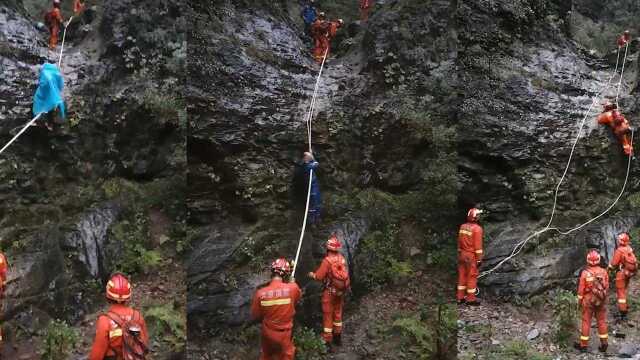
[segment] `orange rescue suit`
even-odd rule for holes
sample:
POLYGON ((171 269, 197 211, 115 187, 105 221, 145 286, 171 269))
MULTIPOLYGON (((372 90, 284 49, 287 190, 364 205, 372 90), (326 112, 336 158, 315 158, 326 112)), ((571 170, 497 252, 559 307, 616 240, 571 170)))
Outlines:
POLYGON ((58 38, 60 30, 60 26, 63 24, 63 20, 60 9, 55 6, 52 10, 47 13, 46 18, 50 33, 49 48, 53 49, 57 46, 58 38))
POLYGON ((292 340, 293 318, 295 314, 295 305, 301 298, 301 291, 296 283, 285 283, 280 279, 273 279, 268 285, 257 290, 254 296, 251 307, 251 314, 253 319, 262 319, 262 330, 261 353, 260 360, 293 360, 295 355, 295 347, 292 340))
MULTIPOLYGON (((5 284, 7 276, 8 264, 5 255, 2 253, 0 253, 0 297, 1 299, 4 295, 5 284)), ((2 341, 3 340, 1 328, 0 329, 0 341, 2 341)))
POLYGON ((614 133, 621 143, 625 154, 630 155, 633 151, 631 143, 630 125, 626 118, 617 110, 612 110, 601 113, 598 117, 597 120, 599 124, 603 125, 607 125, 611 127, 614 133))
POLYGON ((625 313, 628 311, 627 296, 627 292, 629 281, 634 274, 629 271, 624 269, 624 259, 626 253, 633 253, 633 250, 630 246, 626 245, 624 246, 620 246, 616 249, 612 260, 610 264, 610 268, 617 268, 618 270, 616 274, 615 281, 618 308, 621 313, 625 313))
POLYGON ((361 18, 362 21, 367 21, 369 12, 372 5, 372 1, 370 0, 360 0, 360 4, 361 18))
POLYGON ((476 302, 476 291, 478 272, 478 263, 482 260, 483 254, 482 244, 483 240, 483 229, 479 224, 472 222, 468 222, 460 226, 458 237, 458 275, 457 300, 460 301, 464 299, 469 302, 476 302))
POLYGON ((608 291, 609 285, 609 278, 606 270, 598 266, 589 265, 580 275, 578 290, 578 301, 582 308, 582 321, 580 341, 580 346, 584 348, 588 346, 592 318, 595 314, 598 330, 598 335, 602 344, 606 344, 608 340, 606 317, 606 311, 607 301, 605 299, 600 306, 593 306, 591 303, 593 295, 591 291, 595 285, 596 278, 600 277, 603 281, 604 288, 608 291))
MULTIPOLYGON (((121 349, 117 345, 122 344, 122 333, 116 323, 105 314, 98 317, 96 325, 96 333, 93 345, 88 360, 102 360, 106 357, 114 357, 118 360, 122 359, 121 349)), ((139 312, 123 304, 112 304, 107 311, 120 316, 123 320, 128 321, 134 317, 140 321, 142 325, 141 334, 141 339, 144 344, 148 346, 149 341, 146 324, 143 318, 139 312)))
POLYGON ((323 329, 322 336, 326 343, 330 343, 333 339, 333 335, 341 335, 343 328, 342 317, 344 302, 344 293, 331 287, 329 283, 329 279, 331 268, 331 264, 335 262, 345 264, 346 267, 346 260, 340 252, 329 251, 314 274, 314 279, 325 282, 325 288, 323 291, 321 300, 323 316, 323 329))
POLYGON ((341 26, 339 21, 334 22, 318 19, 311 25, 311 33, 314 39, 313 57, 317 63, 322 63, 326 52, 326 56, 328 59, 330 52, 330 40, 335 37, 337 33, 337 29, 341 26))
POLYGON ((73 6, 74 10, 74 14, 77 16, 81 14, 84 11, 85 7, 84 2, 83 4, 82 0, 74 0, 74 4, 73 6))

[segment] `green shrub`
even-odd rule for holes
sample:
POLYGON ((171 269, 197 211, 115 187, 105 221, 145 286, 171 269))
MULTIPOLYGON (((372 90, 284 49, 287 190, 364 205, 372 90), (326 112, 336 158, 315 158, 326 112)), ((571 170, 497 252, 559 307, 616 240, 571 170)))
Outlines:
POLYGON ((71 351, 79 340, 79 336, 76 330, 66 324, 66 322, 59 320, 51 320, 45 330, 44 339, 44 349, 42 357, 45 360, 61 360, 68 359, 71 351))
POLYGON ((562 347, 566 347, 570 345, 571 340, 575 334, 577 327, 578 306, 577 302, 577 298, 574 293, 564 290, 560 290, 556 294, 553 300, 553 314, 554 320, 552 326, 552 332, 556 343, 562 347))
POLYGON ((162 260, 161 254, 155 250, 148 249, 145 245, 149 237, 148 220, 146 213, 140 211, 133 214, 133 221, 124 220, 113 226, 110 230, 112 236, 117 242, 123 246, 123 256, 119 258, 115 265, 117 269, 125 273, 137 273, 142 272, 147 273, 159 266, 162 260))
POLYGON ((524 359, 531 360, 552 360, 550 356, 542 354, 533 349, 530 344, 524 341, 512 341, 507 343, 496 351, 492 351, 488 354, 487 359, 492 360, 520 360, 524 359))
POLYGON ((304 327, 296 328, 294 335, 294 342, 297 349, 296 359, 305 360, 318 360, 323 359, 325 354, 327 353, 327 349, 320 336, 311 329, 304 327))
POLYGON ((186 319, 183 311, 176 309, 173 304, 164 304, 164 305, 152 307, 145 311, 145 319, 151 324, 151 328, 153 331, 153 337, 156 339, 161 339, 166 342, 169 343, 174 351, 178 352, 184 349, 186 340, 186 319))
MULTIPOLYGON (((438 304, 437 309, 436 327, 435 342, 436 340, 434 357, 438 359, 456 359, 457 333, 457 321, 458 319, 457 304, 438 304)), ((423 313, 423 318, 428 318, 432 315, 423 313)))
POLYGON ((396 334, 400 334, 405 349, 413 353, 417 359, 426 359, 430 358, 436 348, 436 343, 433 332, 419 317, 414 315, 409 317, 403 317, 395 320, 392 324, 391 330, 396 334))
POLYGON ((358 284, 369 290, 375 289, 390 282, 400 280, 409 276, 412 274, 412 268, 410 263, 401 260, 401 252, 400 245, 396 238, 397 234, 397 228, 390 224, 385 230, 369 233, 362 241, 356 261, 358 264, 358 275, 356 279, 358 284))

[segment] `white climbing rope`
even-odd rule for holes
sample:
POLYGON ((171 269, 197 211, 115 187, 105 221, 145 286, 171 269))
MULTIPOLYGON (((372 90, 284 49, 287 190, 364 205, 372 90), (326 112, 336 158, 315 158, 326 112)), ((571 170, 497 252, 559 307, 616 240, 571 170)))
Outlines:
MULTIPOLYGON (((499 262, 492 268, 481 273, 477 278, 481 278, 490 274, 496 270, 506 262, 519 254, 525 246, 531 239, 540 235, 548 231, 555 231, 563 235, 567 235, 584 227, 600 218, 609 212, 618 202, 625 190, 627 184, 630 171, 630 166, 633 155, 631 153, 629 156, 627 171, 621 192, 615 200, 607 209, 597 216, 582 224, 574 228, 567 231, 561 231, 559 228, 551 227, 555 213, 559 189, 565 178, 572 160, 573 155, 578 141, 587 118, 590 114, 591 110, 601 95, 609 88, 611 81, 617 72, 619 61, 620 47, 618 47, 616 66, 615 70, 609 78, 604 89, 595 95, 582 121, 573 144, 568 161, 562 176, 555 190, 554 197, 554 202, 552 212, 548 223, 544 228, 535 232, 516 245, 510 255, 506 257, 499 262)), ((627 51, 625 48, 625 53, 623 59, 623 73, 627 55, 627 51)), ((620 85, 618 85, 618 90, 616 96, 616 103, 620 90, 620 85)), ((633 142, 633 129, 631 135, 631 147, 633 142)), ((622 81, 622 73, 619 81, 622 81)))
MULTIPOLYGON (((298 262, 306 227, 309 209, 310 201, 311 188, 313 177, 313 169, 310 169, 309 174, 309 180, 304 217, 301 231, 293 267, 291 277, 295 279, 295 272, 297 268, 298 262)), ((324 55, 314 89, 314 91, 309 109, 306 118, 309 152, 312 153, 311 128, 311 124, 320 80, 328 52, 328 48, 327 48, 324 55)))
POLYGON ((26 131, 28 127, 29 127, 38 120, 38 118, 44 113, 40 113, 37 115, 26 124, 9 142, 0 149, 0 154, 6 150, 20 135, 26 131))
POLYGON ((624 60, 623 60, 621 73, 619 81, 618 86, 616 97, 616 107, 620 108, 619 107, 618 100, 622 82, 623 81, 623 77, 625 66, 628 48, 628 42, 627 42, 625 47, 625 51, 624 60))
POLYGON ((59 58, 58 64, 58 68, 61 70, 62 59, 63 55, 64 47, 65 42, 66 34, 67 29, 73 18, 73 16, 71 16, 66 24, 63 32, 63 36, 61 44, 61 48, 59 58))

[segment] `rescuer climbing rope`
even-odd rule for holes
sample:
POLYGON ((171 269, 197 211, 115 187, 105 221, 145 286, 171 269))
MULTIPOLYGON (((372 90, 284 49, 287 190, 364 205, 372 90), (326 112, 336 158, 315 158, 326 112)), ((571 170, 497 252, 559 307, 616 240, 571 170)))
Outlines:
MULTIPOLYGON (((619 64, 620 46, 618 46, 616 67, 607 82, 603 90, 595 95, 581 123, 574 141, 567 164, 554 193, 554 202, 551 215, 548 223, 544 228, 535 232, 516 245, 510 255, 507 256, 490 269, 482 272, 477 278, 481 278, 488 275, 493 272, 505 263, 520 253, 524 247, 531 239, 540 235, 548 231, 555 231, 564 236, 581 229, 607 214, 617 203, 622 196, 626 188, 630 171, 630 166, 633 154, 628 155, 627 171, 621 192, 610 206, 604 211, 597 216, 578 226, 567 231, 563 231, 555 227, 551 227, 557 206, 557 201, 559 189, 563 182, 569 169, 576 146, 587 118, 596 102, 605 91, 609 88, 611 81, 615 75, 619 64)), ((628 41, 625 44, 625 51, 622 63, 622 69, 616 95, 616 103, 619 95, 621 82, 624 74, 624 66, 627 57, 628 41)), ((631 130, 631 148, 633 141, 633 130, 631 130)))
MULTIPOLYGON (((311 138, 312 132, 312 126, 313 114, 315 106, 319 84, 326 59, 328 52, 328 48, 325 52, 316 81, 312 98, 306 118, 308 145, 309 153, 313 154, 312 149, 312 142, 311 138)), ((310 202, 313 176, 313 169, 309 169, 309 183, 307 193, 304 217, 298 245, 291 275, 292 278, 295 278, 295 272, 297 267, 303 240, 306 228, 310 202)))

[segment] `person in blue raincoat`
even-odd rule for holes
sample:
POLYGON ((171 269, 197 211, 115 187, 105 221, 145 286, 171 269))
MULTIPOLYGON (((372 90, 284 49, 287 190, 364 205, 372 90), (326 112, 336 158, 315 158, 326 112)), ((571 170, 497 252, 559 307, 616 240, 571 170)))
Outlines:
POLYGON ((46 127, 52 131, 52 125, 57 118, 61 120, 65 118, 65 106, 63 96, 64 80, 56 64, 46 63, 41 67, 38 86, 34 96, 33 105, 33 113, 34 117, 42 113, 41 119, 46 127))
POLYGON ((320 188, 317 176, 317 171, 319 164, 315 159, 311 152, 305 152, 303 156, 303 165, 305 172, 307 175, 307 182, 308 180, 308 175, 312 169, 313 171, 311 180, 311 188, 309 204, 309 219, 310 223, 316 223, 320 220, 321 206, 321 195, 320 188))
POLYGON ((301 15, 303 19, 305 28, 305 34, 311 37, 311 31, 310 33, 311 25, 315 22, 317 18, 317 10, 314 5, 316 1, 311 0, 302 8, 301 15))

